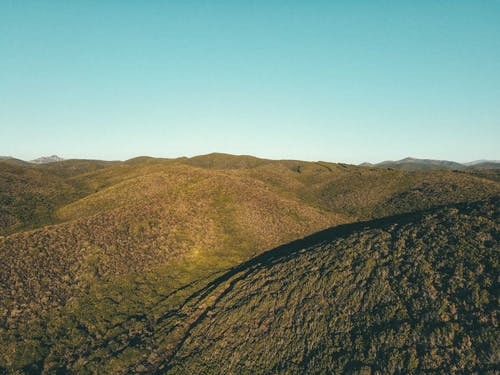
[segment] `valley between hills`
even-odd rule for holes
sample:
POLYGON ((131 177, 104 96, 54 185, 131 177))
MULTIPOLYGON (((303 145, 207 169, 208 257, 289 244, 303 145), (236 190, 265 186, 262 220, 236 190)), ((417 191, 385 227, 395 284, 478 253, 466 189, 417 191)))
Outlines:
POLYGON ((189 158, 165 159, 142 157, 125 161, 65 160, 35 164, 13 159, 0 159, 0 374, 108 374, 151 373, 155 374, 336 373, 382 374, 393 373, 497 373, 500 362, 500 338, 498 326, 499 277, 499 226, 500 170, 487 165, 472 169, 426 168, 383 166, 357 166, 337 163, 263 159, 223 154, 211 154, 189 158))

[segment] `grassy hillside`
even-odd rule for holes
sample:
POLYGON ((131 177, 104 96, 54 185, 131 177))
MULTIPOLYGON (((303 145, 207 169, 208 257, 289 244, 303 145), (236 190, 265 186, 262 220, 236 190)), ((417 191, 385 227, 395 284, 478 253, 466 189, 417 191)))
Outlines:
POLYGON ((322 162, 279 161, 221 154, 210 154, 193 158, 161 159, 142 157, 123 162, 109 162, 90 160, 71 160, 39 165, 26 164, 16 165, 0 161, 0 235, 4 235, 66 221, 120 207, 130 203, 128 198, 139 200, 157 193, 158 187, 166 193, 167 187, 155 186, 154 176, 159 176, 171 186, 176 184, 176 173, 182 178, 198 179, 216 175, 223 179, 229 176, 234 179, 252 180, 274 193, 305 205, 343 217, 350 222, 431 207, 436 204, 475 200, 497 194, 500 190, 496 171, 483 170, 475 172, 431 171, 405 171, 360 167, 322 162), (150 179, 150 183, 146 186, 139 181, 150 179), (136 181, 140 185, 134 190, 133 185, 136 181))
POLYGON ((76 199, 85 194, 62 178, 45 172, 29 165, 15 164, 0 162, 0 235, 42 226, 56 221, 54 214, 57 207, 69 201, 76 199))
POLYGON ((174 290, 164 287, 170 276, 165 270, 110 278, 107 282, 94 283, 68 302, 58 315, 49 315, 45 321, 17 332, 26 339, 18 344, 4 335, 4 367, 30 371, 93 373, 301 373, 495 373, 500 357, 497 323, 499 288, 497 277, 499 270, 498 199, 474 203, 455 205, 425 211, 335 227, 264 253, 224 273, 207 275, 174 290))
POLYGON ((57 209, 62 206, 94 192, 95 188, 90 187, 91 181, 85 178, 87 173, 118 164, 114 162, 87 160, 67 160, 60 162, 37 165, 19 161, 15 159, 1 159, 0 164, 0 236, 60 222, 56 215, 57 209), (81 178, 72 178, 79 175, 81 178))
POLYGON ((493 181, 500 182, 500 169, 477 169, 479 170, 470 171, 469 173, 475 176, 482 177, 480 178, 488 179, 493 181))
POLYGON ((370 222, 337 227, 261 255, 223 275, 187 300, 178 312, 188 324, 174 324, 175 328, 155 342, 159 349, 170 339, 168 350, 159 350, 160 361, 149 369, 162 369, 170 373, 350 373, 495 373, 500 363, 500 335, 497 327, 499 288, 497 277, 499 271, 498 200, 468 204, 370 222))
MULTIPOLYGON (((222 273, 266 250, 332 226, 436 207, 440 205, 474 201, 499 196, 500 187, 493 172, 410 171, 369 168, 323 162, 277 161, 241 156, 212 154, 193 158, 161 159, 142 157, 123 162, 72 160, 35 166, 0 163, 0 305, 0 363, 5 363, 4 368, 38 372, 44 367, 54 369, 60 367, 83 368, 85 362, 97 372, 115 372, 137 364, 147 350, 130 344, 136 340, 160 340, 156 335, 171 326, 168 318, 165 326, 156 324, 157 319, 170 313, 180 322, 185 318, 176 315, 180 304, 190 294, 201 288, 222 273)), ((164 350, 168 353, 173 342, 169 333, 164 350)))

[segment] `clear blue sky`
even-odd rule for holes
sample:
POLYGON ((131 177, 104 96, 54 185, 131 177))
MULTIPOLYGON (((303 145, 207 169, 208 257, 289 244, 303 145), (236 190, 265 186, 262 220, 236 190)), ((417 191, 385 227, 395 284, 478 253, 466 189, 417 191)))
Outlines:
POLYGON ((54 154, 64 157, 124 159, 139 155, 168 157, 201 154, 215 151, 268 157, 352 162, 375 161, 413 156, 466 161, 484 158, 500 160, 500 0, 338 1, 249 0, 243 1, 147 1, 125 0, 37 1, 0 0, 0 153, 25 159, 54 154))

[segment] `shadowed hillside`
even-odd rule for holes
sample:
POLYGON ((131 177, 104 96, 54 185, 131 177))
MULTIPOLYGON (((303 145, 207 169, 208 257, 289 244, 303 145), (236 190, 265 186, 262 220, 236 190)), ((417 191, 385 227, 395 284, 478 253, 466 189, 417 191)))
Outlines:
POLYGON ((499 270, 498 200, 443 208, 432 211, 337 227, 266 253, 220 277, 186 301, 178 313, 189 323, 179 325, 164 337, 157 337, 159 347, 169 339, 173 341, 158 367, 170 373, 361 373, 436 373, 465 372, 494 373, 500 363, 498 320, 499 287, 497 278, 499 270))

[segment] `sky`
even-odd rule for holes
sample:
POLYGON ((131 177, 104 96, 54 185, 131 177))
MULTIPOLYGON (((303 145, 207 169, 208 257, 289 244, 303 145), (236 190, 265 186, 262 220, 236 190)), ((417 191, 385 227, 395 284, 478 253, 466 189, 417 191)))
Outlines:
POLYGON ((251 0, 173 1, 101 0, 61 1, 0 0, 0 153, 27 160, 54 153, 65 158, 125 159, 141 155, 161 157, 191 156, 213 152, 245 154, 278 159, 322 160, 355 163, 400 159, 406 156, 464 161, 500 158, 500 0, 338 1, 251 0))

